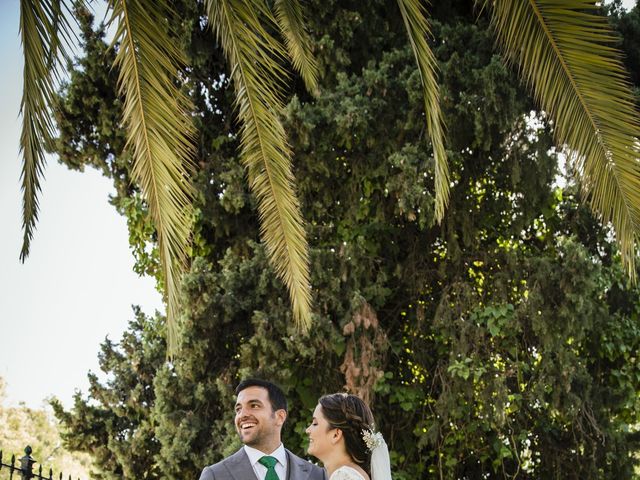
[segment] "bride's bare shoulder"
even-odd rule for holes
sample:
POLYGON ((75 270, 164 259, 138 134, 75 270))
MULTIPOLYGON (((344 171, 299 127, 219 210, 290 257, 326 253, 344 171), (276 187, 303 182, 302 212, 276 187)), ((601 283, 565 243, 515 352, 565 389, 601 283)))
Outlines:
POLYGON ((368 476, 364 471, 360 472, 352 467, 346 466, 342 466, 333 472, 329 480, 370 480, 368 476))

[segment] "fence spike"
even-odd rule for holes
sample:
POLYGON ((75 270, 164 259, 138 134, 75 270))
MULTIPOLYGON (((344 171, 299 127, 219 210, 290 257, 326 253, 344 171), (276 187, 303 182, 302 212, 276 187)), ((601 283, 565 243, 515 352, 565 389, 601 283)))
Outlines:
MULTIPOLYGON (((49 468, 49 472, 47 476, 43 476, 43 469, 46 475, 46 467, 39 465, 36 473, 33 468, 37 462, 35 460, 31 455, 32 451, 32 447, 28 446, 24 449, 26 456, 17 459, 15 454, 11 454, 11 463, 6 465, 3 461, 4 457, 3 455, 4 451, 0 450, 0 471, 3 467, 9 469, 9 480, 13 480, 16 472, 18 473, 17 477, 24 479, 43 480, 54 480, 57 478, 60 480, 64 480, 64 474, 60 471, 59 477, 54 477, 53 468, 49 468), (20 466, 16 465, 17 460, 20 460, 20 466)), ((73 480, 70 473, 67 480, 73 480)))

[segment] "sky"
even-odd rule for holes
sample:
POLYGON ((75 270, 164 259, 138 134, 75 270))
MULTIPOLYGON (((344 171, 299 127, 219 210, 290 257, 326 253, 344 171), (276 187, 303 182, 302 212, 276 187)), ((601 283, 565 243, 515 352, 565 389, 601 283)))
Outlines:
MULTIPOLYGON (((0 97, 0 375, 6 382, 7 404, 16 405, 21 402, 32 408, 43 408, 46 398, 54 396, 70 407, 74 392, 79 389, 86 394, 88 386, 87 372, 100 373, 97 358, 100 343, 107 337, 117 342, 133 316, 131 306, 138 304, 147 315, 165 309, 152 279, 139 277, 133 271, 133 258, 129 250, 126 222, 107 201, 113 190, 110 182, 94 170, 74 173, 50 158, 46 169, 40 201, 40 214, 29 257, 23 265, 18 258, 22 239, 21 222, 20 159, 18 147, 20 120, 18 115, 21 92, 22 54, 18 36, 19 0, 0 0, 0 60, 4 73, 0 97)), ((626 0, 622 3, 629 9, 635 0, 626 0)))
POLYGON ((22 240, 19 139, 20 126, 19 109, 22 86, 22 53, 18 36, 19 0, 0 0, 0 63, 4 72, 0 98, 0 375, 7 383, 5 404, 16 405, 21 402, 32 408, 43 408, 45 397, 56 396, 68 407, 77 388, 86 394, 88 387, 87 372, 100 373, 97 359, 100 343, 107 337, 117 342, 133 317, 131 305, 138 305, 149 315, 164 308, 151 278, 140 278, 133 271, 133 257, 129 249, 126 222, 107 201, 113 190, 111 182, 92 168, 83 173, 71 171, 50 157, 46 169, 40 201, 40 213, 29 256, 23 265, 18 259, 22 240))

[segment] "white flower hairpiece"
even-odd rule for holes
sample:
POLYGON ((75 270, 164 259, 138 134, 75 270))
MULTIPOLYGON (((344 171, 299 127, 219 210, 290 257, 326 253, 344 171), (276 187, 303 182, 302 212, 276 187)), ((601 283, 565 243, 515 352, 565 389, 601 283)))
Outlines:
POLYGON ((363 439, 369 451, 373 451, 376 448, 380 446, 384 443, 384 440, 381 432, 375 432, 370 429, 362 429, 362 435, 363 439))

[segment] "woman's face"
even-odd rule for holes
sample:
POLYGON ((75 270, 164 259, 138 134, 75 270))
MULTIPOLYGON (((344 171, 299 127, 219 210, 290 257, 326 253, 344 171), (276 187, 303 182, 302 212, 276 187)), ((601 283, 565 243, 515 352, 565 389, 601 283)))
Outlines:
POLYGON ((321 460, 327 457, 327 453, 331 451, 335 447, 335 443, 336 438, 335 434, 337 429, 331 427, 323 414, 321 405, 318 404, 313 413, 312 422, 306 430, 309 437, 309 442, 308 453, 321 460))

